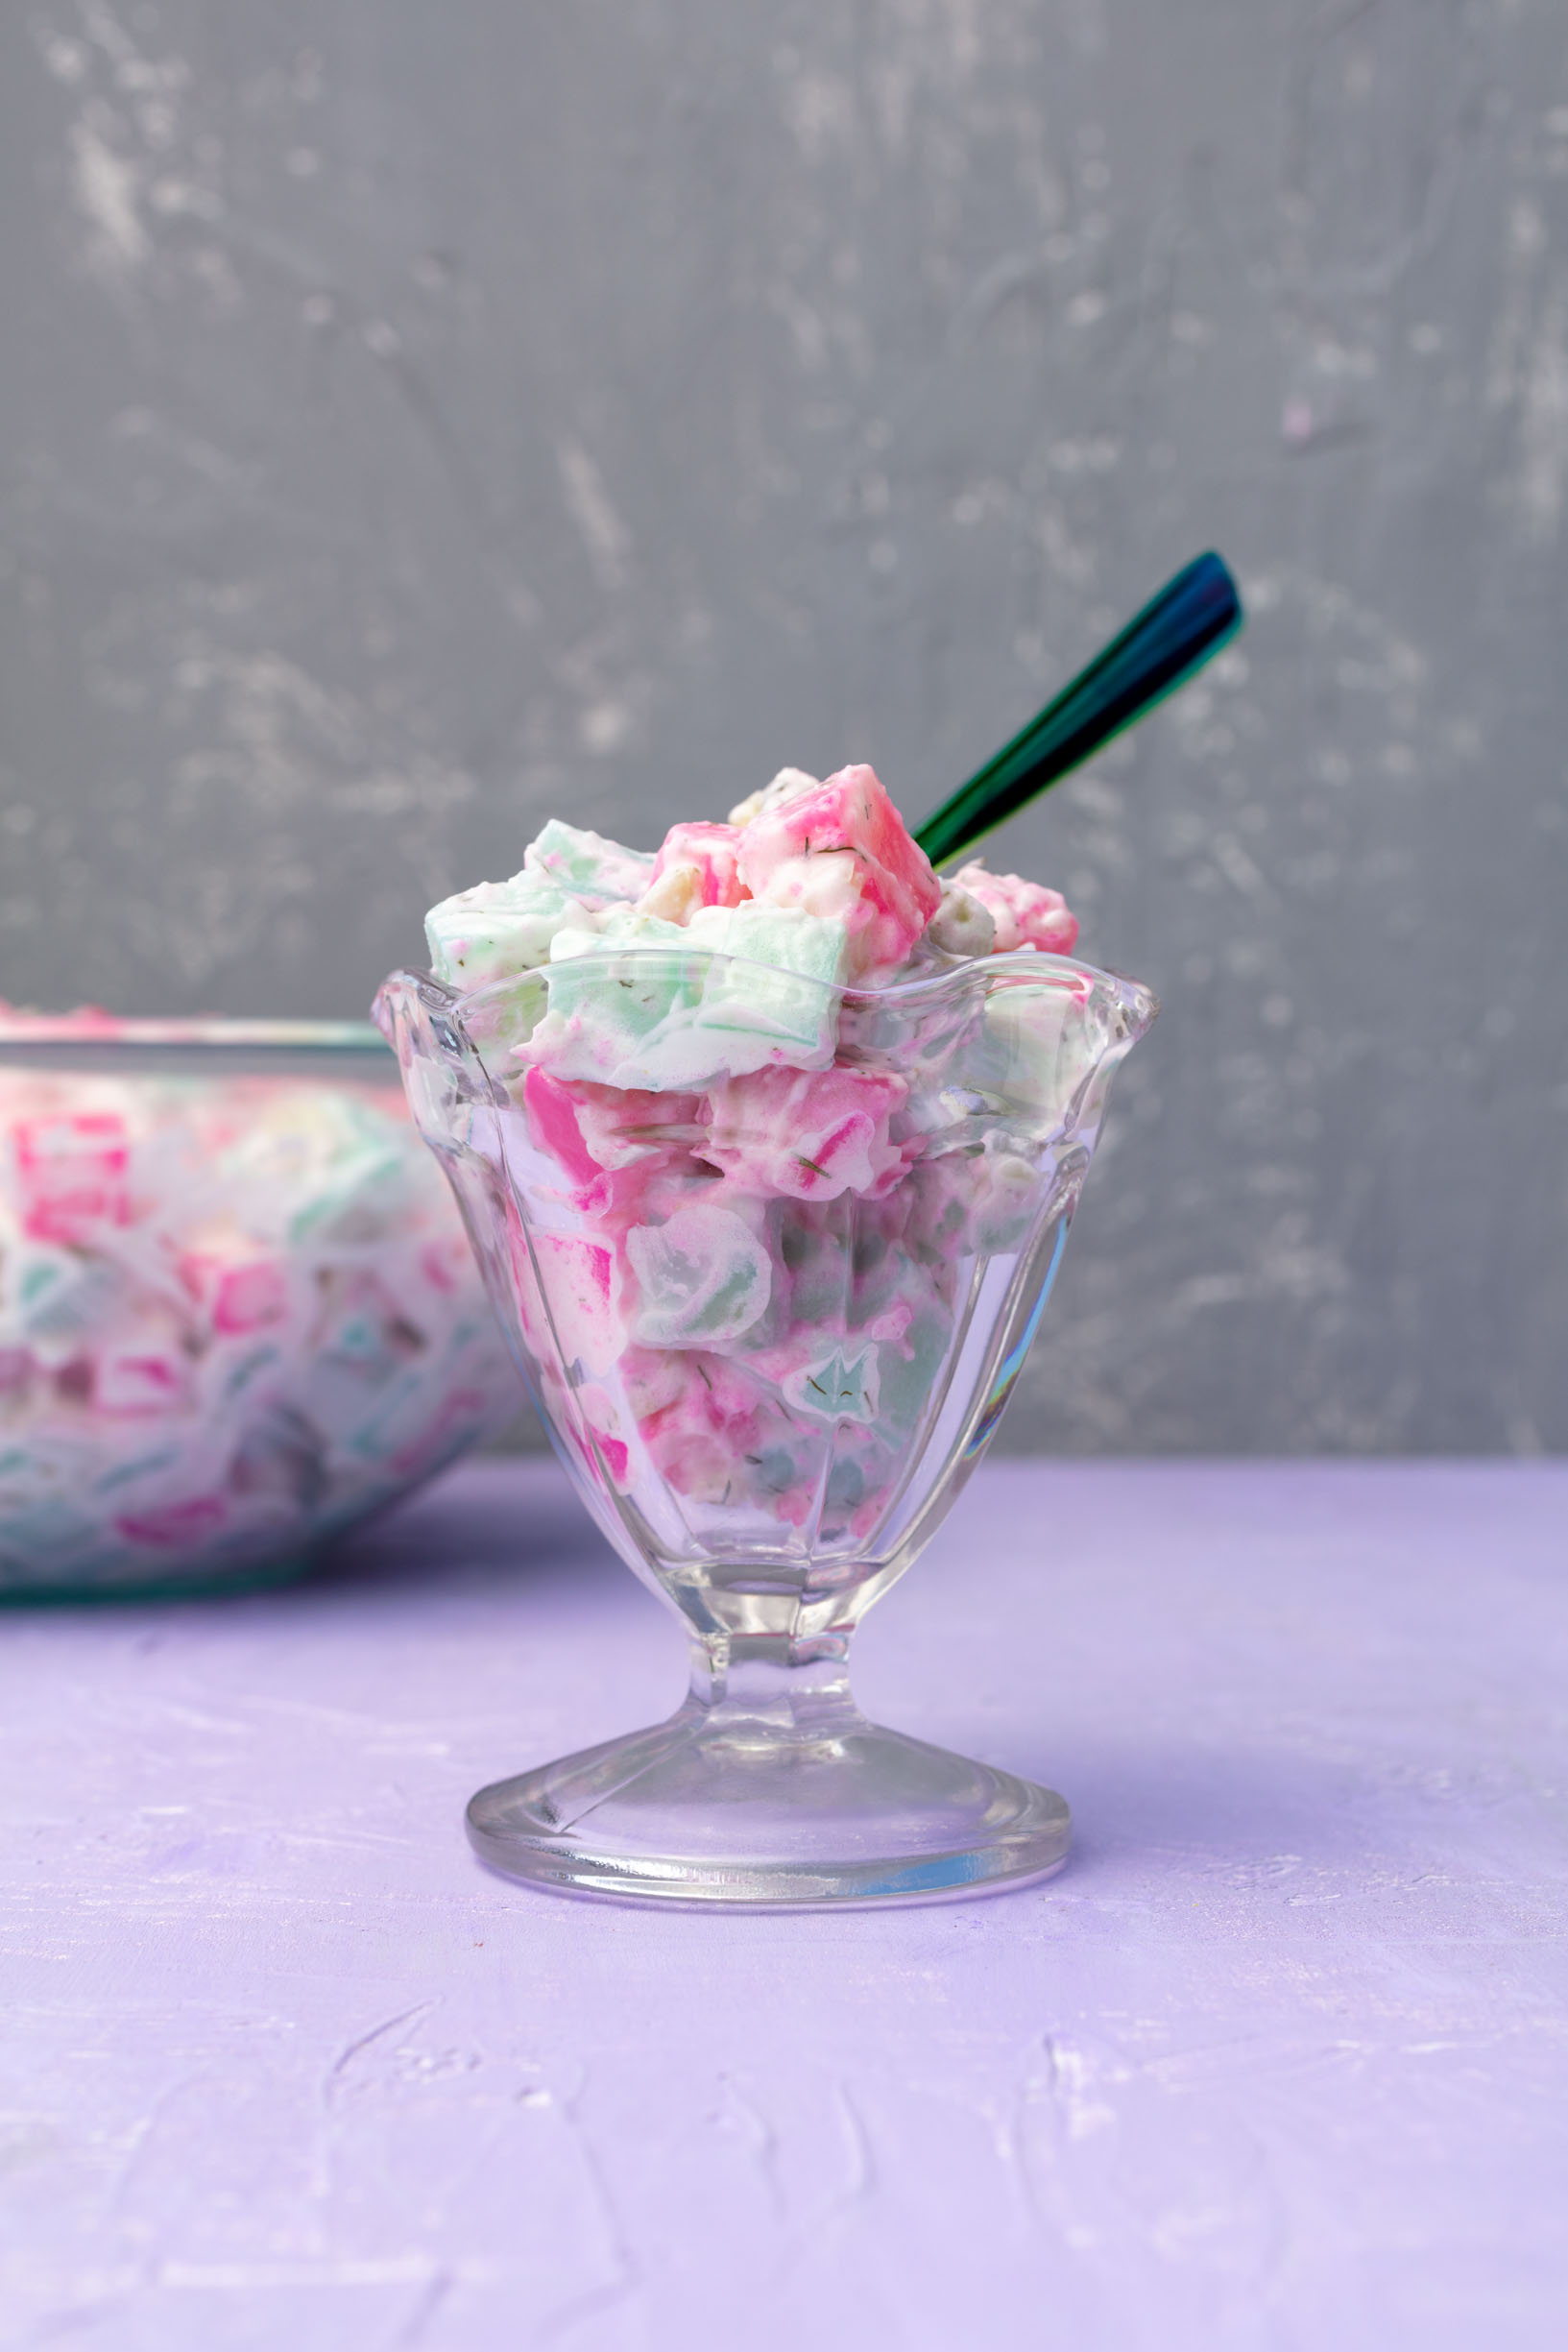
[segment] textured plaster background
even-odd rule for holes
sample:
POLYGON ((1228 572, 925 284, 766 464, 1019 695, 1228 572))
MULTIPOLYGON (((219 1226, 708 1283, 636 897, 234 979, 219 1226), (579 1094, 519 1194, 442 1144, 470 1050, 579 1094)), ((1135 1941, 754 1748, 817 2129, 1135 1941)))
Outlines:
POLYGON ((1568 1058, 1562 1039, 1568 321, 1568 12, 1543 0, 844 0, 743 8, 710 0, 12 0, 0 33, 0 990, 49 1004, 358 1012, 437 892, 504 871, 552 809, 651 845, 674 815, 722 808, 782 764, 870 759, 914 815, 973 766, 1181 559, 1217 543, 1244 578, 1253 625, 1212 680, 1012 829, 1006 861, 1062 883, 1086 920, 1085 949, 1154 981, 1168 1010, 1128 1072, 1058 1299, 1007 1437, 1054 1448, 1533 1448, 1568 1443, 1568 1058))

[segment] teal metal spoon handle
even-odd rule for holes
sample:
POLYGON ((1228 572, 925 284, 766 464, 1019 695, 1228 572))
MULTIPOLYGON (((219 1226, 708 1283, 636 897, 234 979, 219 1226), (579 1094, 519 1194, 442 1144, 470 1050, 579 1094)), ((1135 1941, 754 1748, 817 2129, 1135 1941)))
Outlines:
POLYGON ((949 863, 1062 776, 1077 766, 1188 679, 1240 630, 1244 617, 1236 585, 1220 556, 1210 550, 1187 566, 1035 718, 922 824, 914 837, 935 866, 949 863))

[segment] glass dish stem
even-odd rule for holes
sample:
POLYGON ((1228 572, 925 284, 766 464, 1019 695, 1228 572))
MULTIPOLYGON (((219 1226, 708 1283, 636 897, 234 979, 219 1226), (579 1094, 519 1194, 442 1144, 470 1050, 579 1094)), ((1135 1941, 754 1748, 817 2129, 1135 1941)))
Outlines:
POLYGON ((950 1900, 1050 1877, 1067 1859, 1069 1808, 1052 1791, 870 1722, 855 1704, 846 1665, 852 1628, 796 1638, 786 1634, 712 1634, 692 1640, 690 1691, 666 1722, 481 1790, 468 1807, 469 1835, 478 1855, 500 1872, 566 1891, 654 1902, 797 1909, 950 1900))

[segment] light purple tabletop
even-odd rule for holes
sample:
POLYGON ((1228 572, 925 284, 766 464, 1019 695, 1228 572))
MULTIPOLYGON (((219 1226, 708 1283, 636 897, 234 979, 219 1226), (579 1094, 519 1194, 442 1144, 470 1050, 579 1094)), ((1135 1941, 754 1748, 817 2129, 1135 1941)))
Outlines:
POLYGON ((1048 1781, 1074 1806, 1075 1859, 1054 1883, 963 1905, 839 1916, 693 1916, 600 1906, 525 1890, 485 1874, 462 1840, 461 1805, 479 1782, 666 1712, 685 1680, 681 1634, 592 1536, 553 1467, 533 1461, 460 1470, 307 1585, 267 1597, 0 1619, 5 2002, 0 2043, 0 2343, 135 2352, 655 2351, 698 2343, 1035 2352, 1556 2352, 1568 2325, 1568 1466, 993 1465, 860 1639, 856 1686, 871 1713, 1048 1781))

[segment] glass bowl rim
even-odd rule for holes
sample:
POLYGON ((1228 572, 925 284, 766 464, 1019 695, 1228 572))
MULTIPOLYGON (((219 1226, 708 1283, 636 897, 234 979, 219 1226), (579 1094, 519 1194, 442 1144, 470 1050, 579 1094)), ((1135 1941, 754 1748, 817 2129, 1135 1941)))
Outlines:
POLYGON ((127 1058, 157 1058, 161 1050, 186 1062, 242 1055, 261 1061, 302 1055, 327 1062, 340 1058, 392 1059, 391 1051, 379 1029, 371 1021, 209 1016, 117 1016, 89 1007, 63 1013, 8 1006, 0 1010, 0 1064, 12 1050, 35 1064, 58 1054, 65 1060, 91 1055, 112 1061, 121 1051, 127 1058))
POLYGON ((1160 1009, 1158 997, 1148 984, 1113 969, 1030 946, 976 958, 955 958, 945 967, 880 987, 859 988, 844 982, 832 982, 701 946, 662 941, 620 943, 500 977, 469 991, 455 990, 425 969, 404 967, 389 975, 384 986, 411 981, 429 1001, 433 997, 455 1008, 461 1017, 533 978, 545 984, 552 972, 583 967, 607 970, 633 958, 681 958, 764 972, 772 979, 785 978, 854 1008, 915 1006, 959 984, 1010 980, 1038 982, 1049 977, 1072 980, 1086 998, 1101 987, 1149 1025, 1160 1009))

